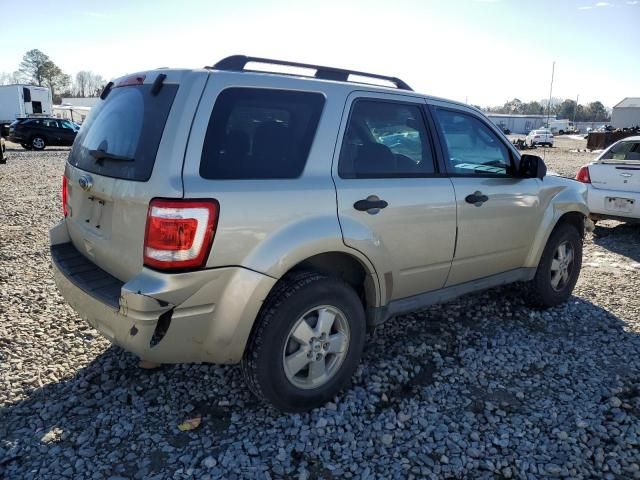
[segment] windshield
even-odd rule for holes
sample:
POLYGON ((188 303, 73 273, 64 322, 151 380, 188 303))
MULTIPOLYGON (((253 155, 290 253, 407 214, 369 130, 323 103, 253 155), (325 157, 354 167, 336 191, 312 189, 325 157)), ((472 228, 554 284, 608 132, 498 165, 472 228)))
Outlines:
POLYGON ((69 158, 71 164, 84 170, 106 176, 137 181, 147 181, 151 175, 156 155, 170 109, 178 88, 178 85, 166 84, 155 96, 151 92, 150 84, 114 88, 105 100, 101 101, 92 110, 80 130, 69 158), (124 158, 132 160, 125 162, 119 161, 124 158))

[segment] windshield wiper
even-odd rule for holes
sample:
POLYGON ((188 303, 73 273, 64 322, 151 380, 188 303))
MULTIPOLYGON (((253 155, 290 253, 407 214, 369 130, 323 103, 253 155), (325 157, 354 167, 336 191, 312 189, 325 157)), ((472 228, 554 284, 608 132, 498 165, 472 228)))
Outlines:
POLYGON ((96 161, 101 162, 105 160, 117 161, 128 162, 133 162, 135 158, 126 157, 113 154, 107 152, 103 150, 97 149, 99 150, 89 150, 89 153, 96 161))

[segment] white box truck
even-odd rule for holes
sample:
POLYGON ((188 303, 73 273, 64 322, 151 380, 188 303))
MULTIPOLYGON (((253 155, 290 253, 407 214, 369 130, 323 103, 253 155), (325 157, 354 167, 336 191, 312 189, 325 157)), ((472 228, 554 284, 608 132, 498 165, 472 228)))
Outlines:
POLYGON ((574 123, 566 119, 550 119, 549 124, 545 126, 554 134, 560 134, 558 135, 578 133, 576 127, 575 129, 574 123))
POLYGON ((0 86, 0 132, 4 131, 4 126, 9 124, 19 118, 39 115, 52 116, 52 98, 50 89, 46 87, 20 84, 0 86))

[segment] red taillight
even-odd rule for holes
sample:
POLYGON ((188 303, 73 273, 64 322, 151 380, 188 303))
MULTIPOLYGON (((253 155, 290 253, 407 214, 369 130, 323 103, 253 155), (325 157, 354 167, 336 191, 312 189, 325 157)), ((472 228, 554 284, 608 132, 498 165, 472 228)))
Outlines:
POLYGON ((142 85, 144 82, 146 76, 144 75, 136 75, 138 76, 134 76, 128 77, 123 79, 117 83, 116 87, 120 87, 134 85, 142 85))
POLYGON ((219 206, 216 200, 177 200, 153 199, 149 206, 146 226, 144 246, 144 261, 145 265, 160 269, 177 269, 199 267, 205 263, 211 247, 216 228, 219 211, 219 206))
POLYGON ((575 178, 578 181, 584 183, 591 183, 590 175, 589 171, 588 166, 582 166, 578 171, 575 178))
POLYGON ((66 176, 62 176, 62 194, 61 192, 62 199, 62 204, 64 217, 68 217, 68 181, 66 176))

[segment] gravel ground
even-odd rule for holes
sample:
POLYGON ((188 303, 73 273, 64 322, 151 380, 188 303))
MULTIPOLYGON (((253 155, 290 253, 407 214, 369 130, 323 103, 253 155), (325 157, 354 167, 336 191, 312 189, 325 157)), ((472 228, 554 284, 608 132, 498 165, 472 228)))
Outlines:
MULTIPOLYGON (((586 238, 584 268, 573 298, 565 305, 543 312, 524 307, 514 286, 478 294, 391 321, 371 335, 351 389, 337 396, 333 402, 306 414, 284 415, 256 403, 243 383, 239 368, 210 365, 180 365, 151 370, 137 369, 137 359, 105 341, 67 306, 57 292, 51 275, 47 231, 61 216, 59 193, 66 151, 39 152, 10 151, 9 164, 0 166, 0 452, 0 479, 238 478, 532 478, 555 477, 625 479, 640 476, 640 227, 606 221, 586 238), (180 432, 179 423, 200 415, 203 421, 194 431, 180 432)), ((545 151, 549 168, 570 176, 594 155, 568 152, 576 146, 567 139, 567 144, 545 151)))

